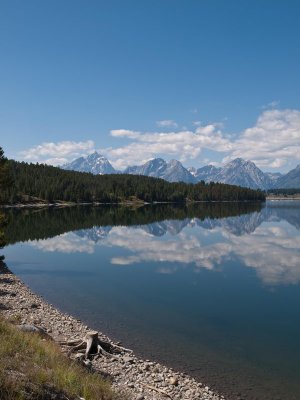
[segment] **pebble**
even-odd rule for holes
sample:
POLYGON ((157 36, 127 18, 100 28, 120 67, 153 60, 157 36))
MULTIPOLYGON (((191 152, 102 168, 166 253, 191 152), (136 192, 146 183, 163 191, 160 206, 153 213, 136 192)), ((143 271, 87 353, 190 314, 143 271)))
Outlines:
POLYGON ((179 381, 178 382, 178 378, 176 377, 172 377, 169 379, 169 383, 172 385, 173 385, 177 386, 179 381))

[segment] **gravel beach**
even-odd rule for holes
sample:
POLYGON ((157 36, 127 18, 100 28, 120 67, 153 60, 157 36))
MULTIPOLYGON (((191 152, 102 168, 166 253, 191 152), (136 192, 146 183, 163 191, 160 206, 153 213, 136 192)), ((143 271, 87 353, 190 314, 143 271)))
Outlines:
MULTIPOLYGON (((185 374, 177 372, 156 362, 141 359, 130 353, 123 353, 109 357, 102 355, 89 360, 89 367, 108 378, 115 390, 127 393, 129 399, 136 400, 160 400, 168 398, 176 400, 219 400, 225 398, 215 393, 208 387, 185 374)), ((60 311, 35 294, 15 275, 8 270, 4 263, 0 270, 0 311, 7 318, 14 318, 22 324, 33 324, 44 329, 56 342, 65 341, 72 339, 81 339, 94 327, 88 327, 79 320, 60 311)), ((99 338, 115 345, 107 336, 99 331, 99 338)))

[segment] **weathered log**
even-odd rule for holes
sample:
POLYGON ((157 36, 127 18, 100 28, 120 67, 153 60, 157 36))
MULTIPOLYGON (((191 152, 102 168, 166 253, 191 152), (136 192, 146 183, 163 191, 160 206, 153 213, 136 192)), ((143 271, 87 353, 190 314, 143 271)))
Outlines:
POLYGON ((69 355, 74 352, 77 351, 77 352, 85 349, 85 356, 86 360, 89 356, 96 356, 101 354, 109 357, 113 354, 120 354, 123 352, 127 352, 131 353, 132 350, 101 340, 98 335, 98 331, 89 331, 85 336, 83 340, 74 339, 58 342, 62 345, 70 348, 68 352, 69 355))
POLYGON ((99 340, 97 331, 90 331, 92 332, 88 332, 85 337, 86 345, 85 357, 88 358, 89 355, 93 349, 95 353, 95 350, 97 355, 99 353, 98 344, 99 340))

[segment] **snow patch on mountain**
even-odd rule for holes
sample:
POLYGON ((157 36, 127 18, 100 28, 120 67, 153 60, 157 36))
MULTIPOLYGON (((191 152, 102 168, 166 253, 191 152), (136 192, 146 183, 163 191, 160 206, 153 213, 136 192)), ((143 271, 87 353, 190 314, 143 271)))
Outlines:
POLYGON ((61 168, 68 170, 91 173, 96 175, 101 174, 99 175, 106 174, 113 174, 117 172, 106 158, 95 151, 94 153, 86 157, 81 157, 67 164, 64 164, 61 168))

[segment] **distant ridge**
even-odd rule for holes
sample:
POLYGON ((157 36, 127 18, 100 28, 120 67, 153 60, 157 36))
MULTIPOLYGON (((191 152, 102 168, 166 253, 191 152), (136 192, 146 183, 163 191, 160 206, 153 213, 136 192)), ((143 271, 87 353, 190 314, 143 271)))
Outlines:
POLYGON ((276 187, 282 189, 296 188, 300 188, 300 164, 298 164, 295 169, 294 169, 290 171, 285 175, 280 177, 276 182, 276 187))
POLYGON ((258 168, 252 161, 247 161, 241 158, 237 158, 229 162, 222 167, 216 167, 212 165, 208 165, 197 169, 193 167, 187 169, 179 161, 175 160, 166 161, 161 158, 155 158, 141 165, 129 166, 123 172, 115 170, 108 159, 96 152, 86 157, 81 157, 69 163, 62 166, 63 169, 84 172, 89 172, 96 175, 121 173, 135 175, 141 175, 165 179, 170 182, 175 182, 196 183, 201 181, 208 182, 216 182, 236 185, 253 189, 260 189, 265 190, 275 188, 300 188, 300 165, 285 175, 278 173, 265 173, 258 168))

